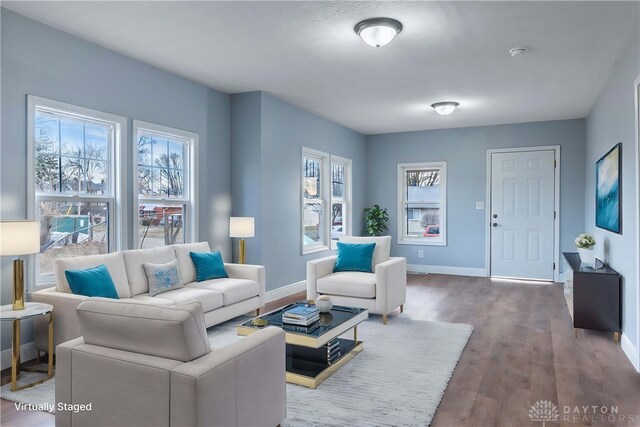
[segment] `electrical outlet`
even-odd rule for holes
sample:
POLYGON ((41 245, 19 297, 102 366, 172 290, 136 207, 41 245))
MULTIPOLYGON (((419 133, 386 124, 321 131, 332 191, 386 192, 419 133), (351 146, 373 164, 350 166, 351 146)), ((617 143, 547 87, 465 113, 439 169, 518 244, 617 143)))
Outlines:
POLYGON ((422 250, 418 250, 418 258, 424 258, 424 251, 422 250))
POLYGON ((476 202, 476 209, 479 210, 483 210, 484 208, 484 202, 476 202))

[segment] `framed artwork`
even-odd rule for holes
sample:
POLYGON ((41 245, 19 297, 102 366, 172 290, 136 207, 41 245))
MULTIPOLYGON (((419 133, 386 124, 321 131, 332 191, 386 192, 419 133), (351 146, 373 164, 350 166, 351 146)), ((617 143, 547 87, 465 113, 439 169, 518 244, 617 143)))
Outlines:
POLYGON ((622 143, 618 143, 596 162, 596 226, 606 230, 621 234, 621 216, 622 211, 621 188, 622 143))

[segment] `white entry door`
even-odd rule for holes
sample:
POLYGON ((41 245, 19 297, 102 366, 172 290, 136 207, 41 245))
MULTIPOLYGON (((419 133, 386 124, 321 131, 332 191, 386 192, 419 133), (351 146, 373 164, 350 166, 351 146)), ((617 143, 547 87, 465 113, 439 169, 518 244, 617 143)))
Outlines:
POLYGON ((553 281, 554 275, 554 227, 555 193, 555 150, 491 153, 491 213, 490 236, 491 240, 490 267, 492 276, 553 281))

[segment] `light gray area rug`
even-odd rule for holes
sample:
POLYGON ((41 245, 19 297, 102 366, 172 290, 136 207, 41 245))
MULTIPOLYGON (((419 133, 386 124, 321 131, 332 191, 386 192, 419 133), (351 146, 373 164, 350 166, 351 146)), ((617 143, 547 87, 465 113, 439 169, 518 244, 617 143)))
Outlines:
MULTIPOLYGON (((364 342, 364 351, 358 355, 314 390, 291 384, 287 384, 287 419, 282 423, 282 427, 315 426, 425 426, 430 424, 455 368, 473 330, 470 325, 414 320, 402 315, 390 319, 385 327, 377 315, 358 326, 358 338, 364 342)), ((5 384, 0 390, 1 397, 12 401, 32 404, 55 403, 55 378, 40 385, 13 394, 5 384)), ((213 348, 221 348, 243 338, 236 336, 235 327, 244 319, 239 318, 209 329, 209 338, 213 348)))

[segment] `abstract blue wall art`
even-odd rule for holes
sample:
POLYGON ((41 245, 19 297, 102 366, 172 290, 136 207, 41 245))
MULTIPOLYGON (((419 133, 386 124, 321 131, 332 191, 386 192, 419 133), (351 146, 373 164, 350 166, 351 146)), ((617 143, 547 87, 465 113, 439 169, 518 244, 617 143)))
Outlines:
POLYGON ((621 234, 621 185, 622 145, 620 142, 596 162, 596 226, 600 228, 621 234))

